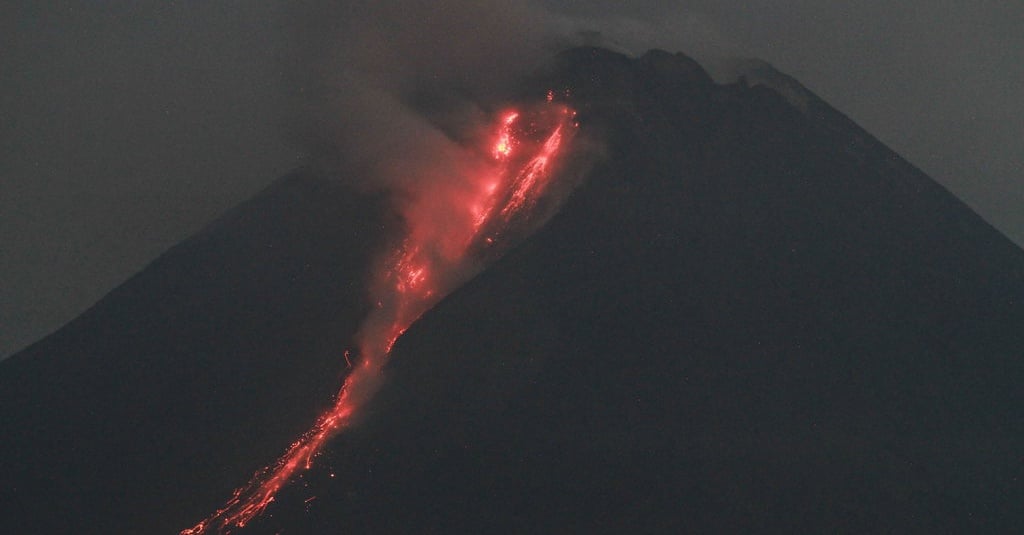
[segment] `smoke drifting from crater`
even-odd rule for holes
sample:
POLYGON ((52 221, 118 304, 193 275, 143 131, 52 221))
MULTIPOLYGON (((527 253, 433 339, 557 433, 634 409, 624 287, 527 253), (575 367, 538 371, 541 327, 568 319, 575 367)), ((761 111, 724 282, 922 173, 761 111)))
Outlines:
POLYGON ((337 171, 341 165, 358 181, 379 180, 389 186, 407 182, 403 168, 389 169, 396 155, 417 164, 449 160, 460 135, 485 130, 492 104, 508 96, 509 88, 559 47, 555 23, 543 10, 520 3, 506 4, 453 0, 412 5, 358 5, 348 2, 308 2, 292 9, 288 20, 299 46, 293 53, 294 102, 298 108, 292 128, 302 144, 311 150, 315 163, 337 171))
MULTIPOLYGON (((319 139, 325 151, 320 164, 364 188, 388 191, 401 221, 399 233, 382 246, 382 258, 373 263, 367 296, 373 306, 352 341, 353 349, 339 348, 339 364, 346 361, 350 369, 333 403, 277 461, 260 470, 219 509, 181 534, 225 533, 248 524, 274 501, 278 491, 310 467, 331 438, 348 428, 380 387, 384 368, 396 342, 414 321, 517 241, 539 227, 553 211, 569 186, 549 189, 565 170, 568 147, 578 128, 573 109, 555 100, 553 90, 534 97, 531 102, 504 102, 500 94, 513 95, 517 91, 493 85, 503 82, 514 86, 516 64, 530 55, 518 49, 506 72, 496 63, 492 72, 473 77, 489 54, 502 54, 502 47, 465 50, 462 42, 441 52, 457 57, 454 64, 403 61, 405 51, 417 60, 416 47, 425 45, 423 36, 412 35, 408 41, 399 40, 394 49, 383 45, 375 31, 354 27, 343 44, 342 65, 334 81, 338 97, 331 107, 339 119, 328 131, 336 136, 319 139), (555 202, 540 203, 542 197, 553 198, 555 202)), ((408 23, 415 12, 396 17, 397 23, 408 23)), ((487 32, 489 26, 472 30, 487 32)))

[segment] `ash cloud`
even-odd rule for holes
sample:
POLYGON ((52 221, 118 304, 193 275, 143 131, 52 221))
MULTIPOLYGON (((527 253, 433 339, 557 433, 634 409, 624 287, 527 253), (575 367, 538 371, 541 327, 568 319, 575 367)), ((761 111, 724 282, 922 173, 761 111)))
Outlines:
POLYGON ((309 150, 316 165, 346 176, 367 187, 409 185, 408 168, 422 169, 436 168, 438 159, 450 161, 461 153, 458 143, 468 133, 479 132, 491 109, 525 73, 529 72, 567 42, 559 37, 557 19, 541 8, 530 4, 451 0, 413 5, 367 5, 345 2, 308 2, 292 9, 289 20, 297 44, 294 66, 296 121, 290 126, 300 143, 309 150), (394 168, 396 157, 406 162, 394 168))
POLYGON ((290 72, 295 109, 290 130, 300 146, 307 150, 315 168, 369 189, 384 188, 400 196, 415 195, 419 184, 433 182, 424 175, 456 175, 473 156, 465 154, 466 142, 482 131, 504 99, 515 93, 524 76, 541 68, 557 51, 582 44, 601 46, 636 55, 652 47, 684 51, 709 64, 741 50, 707 18, 679 8, 653 21, 612 12, 592 15, 560 10, 557 2, 506 2, 455 0, 427 3, 367 3, 314 0, 292 5, 286 18, 293 44, 290 72))
MULTIPOLYGON (((496 165, 490 154, 491 133, 497 115, 519 91, 524 76, 537 70, 558 51, 574 43, 565 36, 564 20, 537 6, 524 3, 484 3, 460 0, 411 5, 366 5, 350 2, 308 2, 292 7, 287 19, 293 38, 291 73, 296 120, 291 127, 299 142, 306 147, 318 172, 348 182, 365 191, 386 191, 408 234, 432 261, 438 295, 446 294, 482 268, 485 259, 453 252, 448 236, 464 236, 467 223, 465 210, 453 209, 479 190, 479 177, 494 173, 496 165)), ((400 234, 383 245, 381 261, 367 267, 380 279, 370 288, 371 300, 380 303, 380 295, 388 295, 388 249, 405 248, 400 234)), ((363 329, 376 336, 377 324, 388 326, 394 323, 390 306, 381 305, 367 320, 363 329)))
MULTIPOLYGON (((321 174, 351 183, 364 191, 385 191, 408 231, 423 232, 426 227, 433 236, 457 235, 465 217, 450 208, 450 204, 469 197, 478 177, 494 170, 489 144, 495 118, 513 96, 519 95, 524 77, 542 67, 558 51, 579 42, 566 36, 565 20, 534 4, 452 0, 412 5, 365 5, 349 2, 307 2, 292 8, 287 19, 295 46, 289 78, 293 81, 294 122, 290 126, 298 142, 309 152, 312 166, 321 174)), ((446 265, 445 293, 482 268, 482 259, 466 258, 446 265)), ((436 257, 443 257, 440 238, 432 240, 436 257)), ((398 235, 383 247, 397 247, 398 235)))

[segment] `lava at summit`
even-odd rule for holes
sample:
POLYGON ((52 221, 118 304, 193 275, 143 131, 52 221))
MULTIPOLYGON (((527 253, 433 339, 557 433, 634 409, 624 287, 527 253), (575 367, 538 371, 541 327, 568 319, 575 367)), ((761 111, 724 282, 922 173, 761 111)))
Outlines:
POLYGON ((357 333, 354 365, 347 350, 344 358, 351 368, 332 406, 272 464, 256 472, 247 484, 237 489, 223 507, 181 534, 227 533, 248 524, 274 501, 278 491, 311 466, 330 439, 352 424, 354 416, 379 388, 383 368, 397 340, 419 317, 481 269, 485 261, 496 256, 481 251, 501 251, 510 246, 511 229, 531 220, 531 212, 554 180, 558 164, 574 131, 573 110, 549 98, 547 103, 528 109, 511 109, 499 114, 486 150, 489 162, 454 188, 437 188, 414 199, 404 213, 405 235, 383 259, 371 281, 370 298, 374 306, 357 333))

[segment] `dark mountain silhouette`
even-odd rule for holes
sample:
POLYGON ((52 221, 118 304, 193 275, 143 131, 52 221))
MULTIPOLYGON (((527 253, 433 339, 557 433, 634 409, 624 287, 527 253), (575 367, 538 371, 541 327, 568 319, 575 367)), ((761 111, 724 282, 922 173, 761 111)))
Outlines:
POLYGON ((20 533, 101 532, 129 533, 168 532, 224 497, 250 473, 278 455, 312 420, 341 384, 342 352, 367 310, 364 280, 369 259, 383 246, 383 203, 329 181, 298 173, 287 177, 165 254, 62 329, 2 363, 0 373, 0 425, 4 431, 0 469, 5 524, 20 533))
MULTIPOLYGON (((607 153, 549 224, 423 317, 396 344, 385 385, 356 428, 337 439, 316 469, 281 494, 246 533, 1000 532, 1024 523, 1024 398, 1024 253, 941 187, 791 79, 765 70, 734 85, 717 85, 691 59, 654 50, 636 60, 596 48, 565 51, 535 87, 569 88, 584 131, 601 133, 607 153)), ((16 532, 164 533, 190 526, 220 505, 255 469, 276 458, 329 401, 344 372, 341 356, 365 311, 364 272, 393 224, 380 199, 367 198, 307 171, 292 175, 169 252, 69 325, 0 365, 0 470, 4 523, 16 532)))

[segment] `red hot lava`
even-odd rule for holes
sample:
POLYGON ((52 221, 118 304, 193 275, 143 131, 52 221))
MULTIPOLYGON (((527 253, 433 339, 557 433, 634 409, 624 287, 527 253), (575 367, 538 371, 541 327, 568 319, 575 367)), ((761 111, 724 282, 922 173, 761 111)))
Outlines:
POLYGON ((311 468, 314 460, 329 440, 350 425, 354 414, 373 395, 380 383, 383 367, 395 343, 409 326, 447 294, 479 270, 482 259, 472 252, 494 247, 514 222, 526 218, 553 179, 553 165, 563 152, 563 147, 574 132, 573 111, 553 101, 551 91, 546 105, 529 113, 510 109, 498 121, 489 152, 491 162, 479 176, 469 177, 468 194, 451 195, 443 202, 422 200, 406 214, 408 232, 403 241, 385 261, 373 286, 376 307, 365 320, 357 336, 359 361, 346 378, 334 403, 277 461, 256 473, 246 485, 237 489, 224 506, 193 527, 182 531, 180 535, 196 535, 214 532, 225 533, 245 526, 273 502, 277 493, 297 475, 311 468), (443 225, 436 224, 441 219, 450 223, 443 225))

